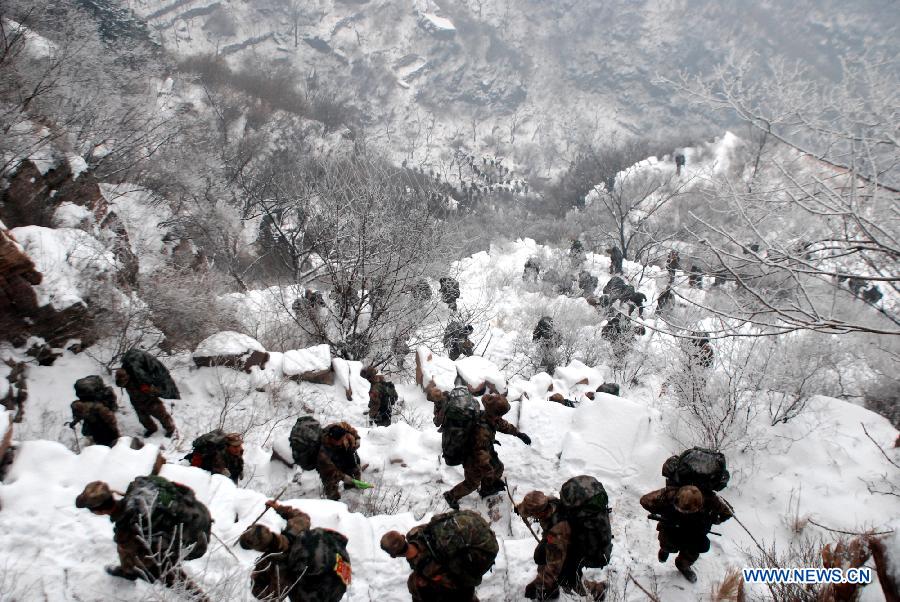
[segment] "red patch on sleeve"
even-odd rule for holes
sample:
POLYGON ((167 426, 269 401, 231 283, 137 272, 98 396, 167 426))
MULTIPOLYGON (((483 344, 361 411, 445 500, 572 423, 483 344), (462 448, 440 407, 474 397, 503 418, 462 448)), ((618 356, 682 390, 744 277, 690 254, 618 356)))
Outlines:
POLYGON ((340 554, 336 554, 336 562, 334 568, 335 572, 346 586, 350 585, 352 577, 352 572, 351 565, 343 559, 343 558, 340 554))

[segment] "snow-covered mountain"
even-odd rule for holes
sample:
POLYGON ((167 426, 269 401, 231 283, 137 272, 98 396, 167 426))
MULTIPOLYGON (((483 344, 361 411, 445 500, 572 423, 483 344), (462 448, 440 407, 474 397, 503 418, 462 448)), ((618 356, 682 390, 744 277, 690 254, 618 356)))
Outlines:
POLYGON ((761 73, 776 59, 801 60, 823 80, 840 76, 840 58, 865 50, 872 55, 894 56, 897 36, 890 33, 900 18, 896 3, 867 0, 859 2, 765 2, 661 0, 598 2, 571 1, 447 0, 319 0, 308 2, 284 0, 128 0, 127 5, 148 23, 152 35, 169 51, 182 57, 204 53, 221 55, 231 64, 269 68, 273 59, 293 66, 360 111, 356 130, 402 157, 434 164, 451 156, 454 149, 506 155, 534 170, 558 168, 577 144, 607 139, 614 131, 652 138, 698 128, 706 132, 712 115, 699 115, 673 99, 672 90, 658 82, 660 77, 704 73, 730 55, 758 55, 761 73))

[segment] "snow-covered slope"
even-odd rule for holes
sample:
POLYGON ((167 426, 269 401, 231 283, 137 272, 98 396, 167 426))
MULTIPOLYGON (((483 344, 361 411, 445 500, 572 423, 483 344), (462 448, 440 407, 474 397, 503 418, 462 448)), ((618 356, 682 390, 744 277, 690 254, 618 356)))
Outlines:
MULTIPOLYGON (((66 353, 53 367, 29 367, 29 399, 24 423, 15 427, 20 453, 0 491, 0 581, 15 599, 121 600, 151 598, 149 586, 107 577, 102 567, 117 560, 109 521, 74 508, 74 498, 87 481, 102 478, 121 491, 131 477, 148 472, 159 448, 169 462, 162 474, 191 486, 212 511, 217 542, 205 557, 188 563, 188 570, 216 600, 250 600, 248 574, 255 555, 231 546, 243 528, 261 511, 266 498, 288 487, 283 499, 311 513, 314 524, 338 529, 349 536, 355 577, 346 600, 406 600, 406 562, 390 559, 377 547, 379 535, 390 529, 406 530, 445 507, 440 493, 462 479, 461 469, 440 462, 440 436, 431 424, 432 406, 413 382, 397 382, 402 406, 394 424, 387 428, 366 426, 367 396, 346 393, 356 378, 338 378, 334 386, 299 383, 272 375, 273 382, 258 392, 254 376, 225 368, 194 368, 187 354, 166 359, 183 396, 170 407, 181 432, 173 441, 155 435, 142 450, 131 450, 125 438, 113 449, 92 446, 73 454, 73 433, 64 427, 74 379, 102 370, 88 355, 66 353), (288 458, 287 434, 295 417, 310 412, 324 421, 343 419, 355 424, 362 434, 363 478, 375 484, 374 490, 347 492, 342 502, 321 501, 321 486, 314 472, 301 474, 271 458, 273 449, 288 458), (216 426, 246 432, 246 476, 237 488, 229 480, 180 464, 194 437, 216 426)), ((712 548, 698 563, 699 584, 689 585, 671 566, 657 563, 655 527, 637 503, 641 494, 661 486, 660 464, 681 446, 669 434, 670 406, 657 393, 661 374, 652 373, 638 385, 625 384, 622 398, 598 393, 593 401, 582 396, 584 380, 594 387, 612 375, 607 356, 587 365, 576 360, 553 375, 530 375, 521 342, 542 314, 554 314, 559 320, 588 321, 593 311, 582 298, 557 296, 541 286, 521 282, 521 270, 527 256, 554 254, 554 250, 521 240, 468 258, 457 265, 464 308, 492 306, 474 321, 483 359, 443 366, 478 381, 500 366, 513 400, 508 419, 534 438, 532 447, 502 434, 498 450, 516 498, 535 488, 554 493, 569 476, 586 473, 601 479, 610 494, 614 537, 613 563, 601 573, 620 586, 630 571, 644 585, 655 584, 663 601, 700 601, 728 567, 744 567, 753 542, 734 520, 720 526, 712 548), (547 401, 549 386, 580 402, 574 409, 547 401)), ((794 537, 795 515, 841 530, 900 527, 895 499, 871 494, 866 483, 880 482, 890 466, 863 432, 862 425, 888 451, 898 434, 884 418, 841 400, 817 397, 808 413, 789 423, 768 428, 769 444, 765 450, 728 453, 732 482, 723 494, 734 506, 740 520, 757 538, 784 548, 794 537)), ((478 591, 482 600, 521 600, 525 584, 533 577, 533 540, 502 499, 494 509, 472 495, 461 503, 491 516, 502 545, 497 564, 478 591)), ((123 433, 133 435, 142 430, 124 398, 118 419, 123 433)), ((584 265, 604 283, 608 277, 608 258, 589 255, 584 265)), ((638 285, 652 300, 657 290, 653 271, 638 285)), ((883 600, 876 585, 866 589, 864 600, 883 600)), ((281 519, 268 514, 262 522, 279 528, 281 519)), ((806 534, 822 534, 816 526, 805 524, 806 534)), ((630 587, 627 600, 645 599, 630 587)), ((646 335, 648 346, 665 335, 646 335)), ((626 272, 635 275, 638 266, 626 263, 626 272)))

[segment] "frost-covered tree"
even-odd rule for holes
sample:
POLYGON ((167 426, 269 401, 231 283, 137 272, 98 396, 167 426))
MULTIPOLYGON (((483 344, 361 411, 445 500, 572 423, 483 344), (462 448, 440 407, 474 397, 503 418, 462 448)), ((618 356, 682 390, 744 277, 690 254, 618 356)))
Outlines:
POLYGON ((897 305, 900 286, 900 105, 896 60, 863 57, 843 62, 843 80, 834 86, 809 77, 803 69, 774 63, 767 78, 754 74, 751 60, 733 61, 721 66, 712 78, 672 81, 678 90, 704 108, 724 111, 746 123, 767 152, 757 154, 741 173, 727 173, 710 184, 708 193, 716 214, 692 212, 694 239, 737 287, 722 304, 704 304, 715 314, 734 323, 749 322, 767 335, 806 329, 829 333, 865 332, 900 335, 897 305))

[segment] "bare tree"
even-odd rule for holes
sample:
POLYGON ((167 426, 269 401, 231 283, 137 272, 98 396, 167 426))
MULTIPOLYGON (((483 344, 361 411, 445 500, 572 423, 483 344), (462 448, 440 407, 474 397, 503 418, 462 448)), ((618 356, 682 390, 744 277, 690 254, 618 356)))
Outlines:
POLYGON ((814 82, 801 68, 775 64, 769 78, 752 74, 751 60, 733 61, 720 67, 711 80, 682 78, 671 85, 704 108, 727 111, 749 125, 764 140, 772 140, 776 148, 764 155, 759 154, 742 170, 725 170, 707 191, 717 208, 717 215, 692 212, 694 238, 722 273, 737 286, 720 304, 704 303, 705 308, 736 325, 750 322, 760 334, 775 334, 806 329, 838 334, 857 332, 900 335, 897 298, 900 291, 900 215, 898 211, 900 168, 900 96, 895 61, 863 57, 843 62, 844 81, 834 87, 814 82))

